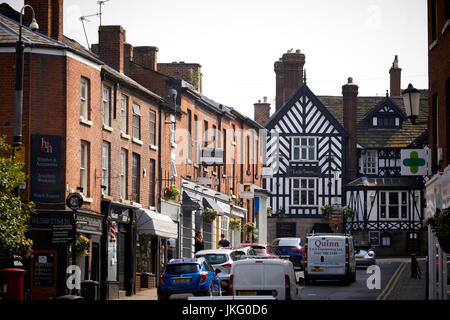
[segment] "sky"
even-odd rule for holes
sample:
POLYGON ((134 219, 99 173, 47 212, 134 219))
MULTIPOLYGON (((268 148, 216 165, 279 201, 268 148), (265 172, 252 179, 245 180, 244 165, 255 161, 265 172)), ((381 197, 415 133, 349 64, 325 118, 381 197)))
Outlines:
MULTIPOLYGON (((102 6, 102 25, 121 25, 126 31, 126 41, 134 46, 158 46, 158 62, 175 62, 198 63, 202 66, 203 82, 203 94, 217 102, 232 107, 253 119, 253 104, 266 97, 274 113, 275 105, 275 80, 274 63, 290 49, 300 49, 305 55, 305 66, 308 86, 317 95, 341 95, 342 87, 350 76, 359 87, 359 96, 385 95, 389 85, 389 70, 396 54, 402 69, 401 88, 406 88, 410 82, 418 89, 428 89, 427 0, 199 0, 108 0, 102 6)), ((98 0, 64 0, 64 35, 87 47, 86 34, 89 44, 98 43, 99 9, 98 0), (84 22, 85 32, 80 17, 90 15, 84 22)), ((25 1, 5 0, 19 12, 25 1)))

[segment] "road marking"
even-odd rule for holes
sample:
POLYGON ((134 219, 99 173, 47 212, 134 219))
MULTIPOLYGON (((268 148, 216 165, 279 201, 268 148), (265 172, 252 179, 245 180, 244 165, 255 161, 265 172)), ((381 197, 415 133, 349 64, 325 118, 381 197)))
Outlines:
POLYGON ((398 274, 390 289, 383 298, 383 300, 386 300, 387 298, 390 294, 394 288, 396 284, 400 278, 401 275, 406 267, 406 264, 404 264, 401 270, 398 274))
POLYGON ((406 265, 403 261, 396 270, 392 276, 383 290, 378 296, 376 299, 376 300, 380 300, 381 298, 389 288, 391 284, 396 277, 400 270, 401 269, 406 265))

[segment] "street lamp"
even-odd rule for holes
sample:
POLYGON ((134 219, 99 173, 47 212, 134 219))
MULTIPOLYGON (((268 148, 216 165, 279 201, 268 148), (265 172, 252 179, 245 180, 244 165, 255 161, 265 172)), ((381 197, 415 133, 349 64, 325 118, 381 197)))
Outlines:
POLYGON ((420 91, 412 86, 411 82, 408 86, 408 88, 402 91, 402 95, 406 111, 407 116, 411 121, 412 124, 415 124, 416 120, 419 114, 420 96, 420 91))
POLYGON ((24 62, 24 48, 22 40, 22 24, 23 12, 26 7, 30 8, 32 11, 32 21, 29 27, 33 32, 38 30, 39 28, 35 18, 35 13, 33 8, 29 5, 24 5, 21 10, 20 15, 19 34, 19 38, 16 44, 15 76, 14 117, 13 145, 13 146, 18 147, 22 146, 22 120, 23 98, 23 84, 24 62))

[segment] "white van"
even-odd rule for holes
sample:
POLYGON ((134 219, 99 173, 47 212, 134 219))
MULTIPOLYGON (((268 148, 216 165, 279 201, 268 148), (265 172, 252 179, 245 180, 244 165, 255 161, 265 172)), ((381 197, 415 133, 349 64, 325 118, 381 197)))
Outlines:
POLYGON ((229 285, 229 294, 235 296, 273 296, 277 300, 300 300, 300 295, 297 286, 293 265, 291 261, 276 259, 252 258, 250 259, 235 261, 232 266, 230 274, 229 285))
POLYGON ((348 285, 356 280, 356 266, 353 239, 351 235, 337 234, 312 234, 307 236, 304 249, 305 261, 305 269, 304 276, 305 284, 309 284, 311 280, 320 279, 340 279, 344 284, 348 285))

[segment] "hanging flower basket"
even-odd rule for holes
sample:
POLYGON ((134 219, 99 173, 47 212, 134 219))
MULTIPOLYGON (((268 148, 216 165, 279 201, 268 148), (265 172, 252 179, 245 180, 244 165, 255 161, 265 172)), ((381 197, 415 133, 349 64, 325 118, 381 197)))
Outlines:
POLYGON ((242 229, 242 227, 240 221, 234 219, 230 219, 229 225, 229 229, 233 231, 241 231, 242 229))
POLYGON ((272 213, 272 208, 269 206, 267 206, 267 216, 269 216, 270 217, 272 213))
POLYGON ((167 200, 176 200, 178 196, 180 193, 181 192, 177 189, 172 185, 173 186, 167 186, 164 192, 164 199, 167 200))
POLYGON ((354 212, 353 211, 350 207, 346 206, 345 206, 341 208, 341 211, 344 216, 348 218, 352 218, 354 216, 354 212))
POLYGON ((80 257, 85 256, 88 254, 88 250, 90 245, 90 240, 86 237, 82 235, 80 235, 77 239, 76 245, 77 255, 78 256, 80 257))
POLYGON ((441 210, 437 208, 435 215, 427 220, 427 224, 430 225, 431 229, 438 239, 440 247, 446 252, 449 253, 450 251, 450 208, 446 208, 441 210))
POLYGON ((322 217, 327 219, 330 218, 332 211, 332 207, 330 205, 326 204, 326 205, 321 206, 321 208, 320 208, 322 212, 322 217))
POLYGON ((201 213, 204 220, 210 223, 216 219, 217 215, 217 211, 210 208, 203 209, 201 213))
POLYGON ((285 214, 284 209, 278 209, 276 213, 279 218, 284 218, 285 216, 285 214))
POLYGON ((245 226, 245 231, 248 233, 254 233, 256 229, 256 227, 254 223, 252 222, 248 222, 245 226))

